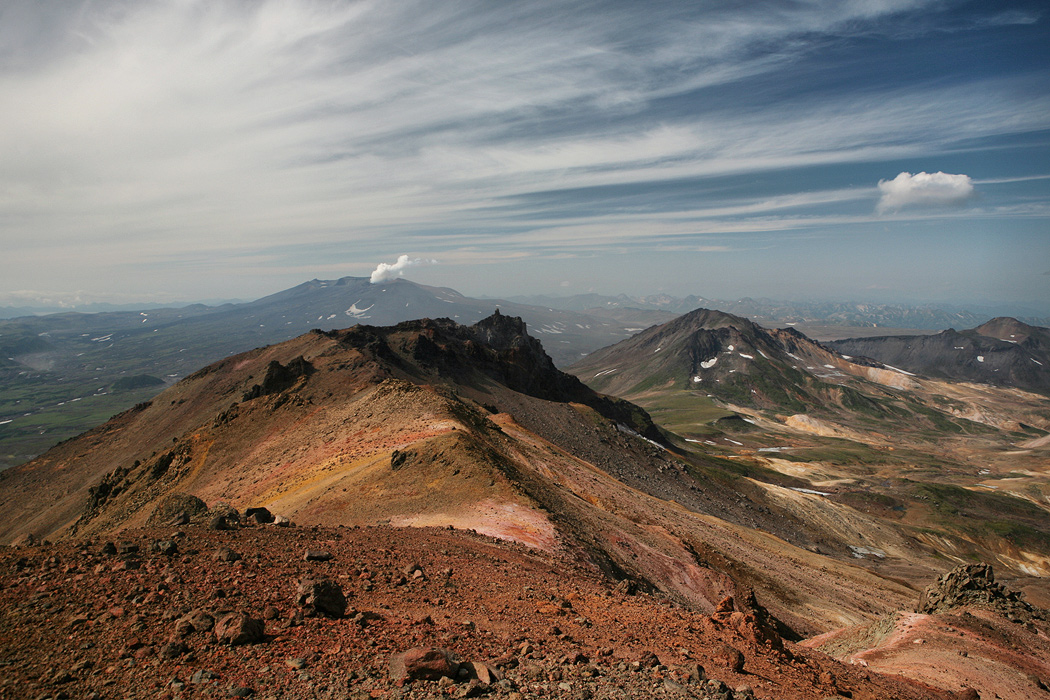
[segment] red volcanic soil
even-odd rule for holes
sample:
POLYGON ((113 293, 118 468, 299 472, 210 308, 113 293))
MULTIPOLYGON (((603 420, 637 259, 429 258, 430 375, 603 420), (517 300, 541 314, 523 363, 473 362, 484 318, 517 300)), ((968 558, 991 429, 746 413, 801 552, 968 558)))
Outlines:
POLYGON ((0 549, 0 698, 375 698, 478 697, 648 698, 652 697, 816 699, 842 697, 864 700, 949 698, 951 694, 839 662, 771 635, 761 609, 734 611, 730 602, 709 616, 609 581, 593 569, 561 555, 552 555, 466 531, 425 528, 289 528, 250 526, 223 532, 187 524, 183 529, 138 529, 121 532, 109 548, 103 540, 0 549), (475 662, 453 678, 408 681, 391 677, 390 658, 413 648, 443 648, 461 662, 475 662), (345 616, 322 617, 296 599, 302 579, 329 580, 340 586, 348 602, 345 616), (249 644, 219 642, 204 620, 239 621, 230 612, 263 622, 262 637, 252 641, 252 622, 240 625, 249 644), (306 561, 307 551, 330 553, 328 561, 306 561))

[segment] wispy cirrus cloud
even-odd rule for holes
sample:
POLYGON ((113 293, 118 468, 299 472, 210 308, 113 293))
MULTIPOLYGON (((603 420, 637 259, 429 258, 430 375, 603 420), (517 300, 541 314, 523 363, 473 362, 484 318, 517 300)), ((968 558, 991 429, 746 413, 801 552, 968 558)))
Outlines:
MULTIPOLYGON (((180 262, 171 279, 264 253, 276 268, 383 258, 395 250, 461 251, 499 261, 508 244, 538 254, 567 245, 620 245, 639 220, 701 211, 693 235, 715 230, 765 230, 799 207, 850 207, 872 197, 871 179, 814 185, 785 176, 776 190, 718 199, 717 187, 698 184, 696 194, 599 203, 613 212, 542 202, 536 193, 686 183, 742 174, 808 172, 821 168, 948 153, 958 141, 1030 132, 1050 127, 1050 98, 1033 73, 831 90, 822 79, 787 90, 805 59, 850 38, 873 36, 906 20, 911 32, 936 31, 936 19, 951 3, 899 0, 874 2, 668 3, 525 3, 304 0, 228 0, 137 3, 95 1, 60 5, 13 0, 0 11, 0 94, 18 109, 0 110, 0 218, 6 247, 43 270, 63 270, 86 287, 90 269, 112 271, 147 264, 155 276, 167 259, 180 262), (576 242, 557 239, 571 229, 582 237, 576 242), (310 249, 325 250, 314 262, 302 259, 310 249)), ((998 24, 1028 22, 1031 16, 998 12, 998 24)), ((14 281, 27 265, 8 263, 0 271, 14 281)))

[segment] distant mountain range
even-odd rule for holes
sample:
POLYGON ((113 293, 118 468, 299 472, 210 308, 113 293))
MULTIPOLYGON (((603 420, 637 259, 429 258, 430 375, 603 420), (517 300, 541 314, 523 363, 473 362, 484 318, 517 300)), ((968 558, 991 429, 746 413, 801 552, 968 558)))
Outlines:
MULTIPOLYGON (((905 374, 864 358, 846 357, 792 329, 766 329, 744 318, 714 310, 700 309, 593 353, 568 369, 592 388, 639 403, 659 417, 669 409, 677 415, 686 398, 701 407, 713 402, 732 411, 772 411, 779 415, 792 415, 793 423, 818 425, 818 421, 834 421, 871 430, 887 431, 892 425, 905 423, 912 428, 961 431, 977 428, 966 421, 932 410, 923 402, 902 390, 915 384, 905 374)), ((701 421, 695 431, 680 423, 672 427, 677 433, 700 438, 709 428, 701 421)), ((849 435, 850 430, 833 428, 828 424, 820 428, 827 434, 849 435)))
MULTIPOLYGON (((947 328, 975 326, 1003 313, 1001 309, 972 311, 956 308, 945 308, 932 305, 880 304, 853 302, 798 302, 748 298, 733 300, 709 299, 693 295, 677 297, 662 294, 637 297, 583 294, 566 297, 542 296, 517 296, 512 299, 521 303, 596 314, 621 314, 630 309, 659 311, 676 314, 684 314, 699 308, 714 309, 749 319, 766 326, 782 326, 786 324, 802 324, 942 330, 947 328)), ((1021 315, 1021 320, 1034 325, 1050 325, 1050 317, 1021 315)))
POLYGON ((829 346, 844 354, 868 357, 889 365, 926 376, 1020 388, 1042 393, 1050 393, 1050 329, 1029 325, 1012 318, 1000 317, 969 330, 957 331, 951 328, 935 335, 854 338, 829 342, 829 346))

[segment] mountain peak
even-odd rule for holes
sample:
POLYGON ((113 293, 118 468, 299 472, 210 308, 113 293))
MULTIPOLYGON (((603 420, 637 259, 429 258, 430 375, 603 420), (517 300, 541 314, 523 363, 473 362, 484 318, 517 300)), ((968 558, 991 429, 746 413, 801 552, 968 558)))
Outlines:
POLYGON ((1012 317, 996 317, 979 326, 974 329, 978 334, 1011 342, 1023 342, 1032 332, 1035 328, 1012 317))

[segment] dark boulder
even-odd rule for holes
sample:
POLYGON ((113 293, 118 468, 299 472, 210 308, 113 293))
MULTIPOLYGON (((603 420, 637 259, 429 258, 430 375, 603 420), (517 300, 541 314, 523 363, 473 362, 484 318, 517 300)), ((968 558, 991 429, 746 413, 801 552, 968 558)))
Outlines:
POLYGON ((306 613, 314 613, 333 618, 339 618, 344 616, 347 606, 346 597, 338 583, 328 579, 315 580, 305 579, 298 586, 296 596, 296 603, 306 609, 306 613))

